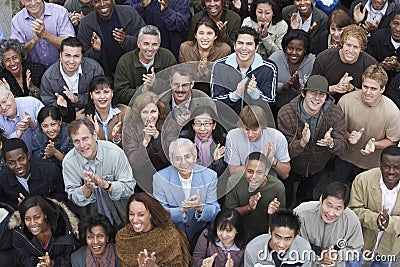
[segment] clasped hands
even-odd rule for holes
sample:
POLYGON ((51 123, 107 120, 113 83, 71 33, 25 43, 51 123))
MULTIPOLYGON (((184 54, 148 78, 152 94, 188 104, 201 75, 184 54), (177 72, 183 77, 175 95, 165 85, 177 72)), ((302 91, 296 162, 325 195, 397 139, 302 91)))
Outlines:
POLYGON ((108 187, 109 185, 109 183, 105 180, 101 178, 100 177, 98 174, 92 172, 86 171, 84 171, 84 183, 83 187, 88 190, 91 191, 95 189, 99 186, 99 187, 104 189, 108 187))
MULTIPOLYGON (((356 145, 362 136, 365 130, 366 129, 362 128, 358 131, 353 130, 349 135, 348 138, 349 143, 354 145, 355 143, 356 145)), ((361 149, 360 152, 362 155, 366 156, 374 152, 375 150, 375 138, 370 138, 364 148, 365 149, 361 149)))
POLYGON ((247 83, 248 82, 249 78, 247 77, 242 80, 238 83, 237 88, 234 92, 238 97, 243 98, 244 91, 246 90, 249 95, 253 93, 257 88, 257 85, 256 78, 253 73, 252 76, 252 77, 249 83, 248 84, 247 83), (246 83, 247 85, 247 87, 246 88, 246 83))
POLYGON ((203 206, 203 205, 201 202, 200 194, 200 190, 198 188, 196 193, 197 194, 195 194, 191 196, 187 199, 183 200, 181 204, 181 213, 185 213, 187 211, 193 209, 197 210, 198 212, 202 212, 203 206))

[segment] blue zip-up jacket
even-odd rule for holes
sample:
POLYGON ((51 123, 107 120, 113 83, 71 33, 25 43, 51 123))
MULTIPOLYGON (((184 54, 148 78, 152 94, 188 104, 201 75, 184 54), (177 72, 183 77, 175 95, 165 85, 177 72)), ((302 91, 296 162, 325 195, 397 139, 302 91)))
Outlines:
POLYGON ((243 98, 239 98, 234 92, 236 89, 238 84, 242 79, 242 75, 240 71, 236 57, 236 53, 233 54, 218 60, 213 64, 210 83, 211 85, 211 94, 212 98, 223 102, 229 106, 238 114, 244 106, 251 104, 262 106, 266 105, 269 102, 274 102, 276 93, 278 70, 276 65, 273 61, 264 58, 260 55, 256 53, 252 64, 246 73, 246 75, 250 83, 253 73, 256 79, 258 90, 255 90, 250 96, 245 89, 243 98))

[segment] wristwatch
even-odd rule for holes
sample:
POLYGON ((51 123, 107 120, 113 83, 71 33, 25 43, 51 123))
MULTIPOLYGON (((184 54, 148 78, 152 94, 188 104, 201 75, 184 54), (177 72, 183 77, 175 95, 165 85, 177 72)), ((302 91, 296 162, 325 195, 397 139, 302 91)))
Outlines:
POLYGON ((334 148, 334 142, 332 138, 332 141, 330 145, 327 147, 330 149, 334 148))
POLYGON ((110 188, 112 184, 110 183, 112 182, 107 181, 108 185, 108 187, 106 188, 103 189, 107 191, 110 189, 110 188))

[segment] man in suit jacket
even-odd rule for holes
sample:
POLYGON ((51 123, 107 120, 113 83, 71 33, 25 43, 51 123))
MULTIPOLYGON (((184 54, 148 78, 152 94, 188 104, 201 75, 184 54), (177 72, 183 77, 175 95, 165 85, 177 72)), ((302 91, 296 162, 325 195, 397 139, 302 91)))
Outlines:
POLYGON ((153 192, 154 196, 163 206, 167 210, 171 213, 171 220, 176 226, 185 232, 189 240, 192 244, 196 242, 195 238, 199 232, 201 232, 208 222, 212 222, 217 213, 221 210, 217 200, 217 174, 212 170, 202 166, 195 164, 197 157, 197 152, 194 144, 189 139, 181 138, 171 142, 169 149, 169 157, 172 165, 157 172, 153 177, 153 192))

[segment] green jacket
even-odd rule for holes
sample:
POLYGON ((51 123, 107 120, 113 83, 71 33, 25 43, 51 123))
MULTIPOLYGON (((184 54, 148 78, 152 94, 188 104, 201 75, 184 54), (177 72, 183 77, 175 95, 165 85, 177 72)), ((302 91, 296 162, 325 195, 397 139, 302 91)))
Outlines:
MULTIPOLYGON (((115 91, 117 97, 119 101, 118 102, 123 104, 128 105, 132 97, 135 93, 137 89, 143 82, 143 74, 147 74, 151 72, 151 67, 148 72, 139 60, 139 47, 134 50, 128 52, 121 56, 116 68, 114 81, 115 91)), ((155 73, 172 66, 176 64, 176 60, 173 54, 167 49, 160 47, 154 58, 154 65, 153 65, 155 73)))

